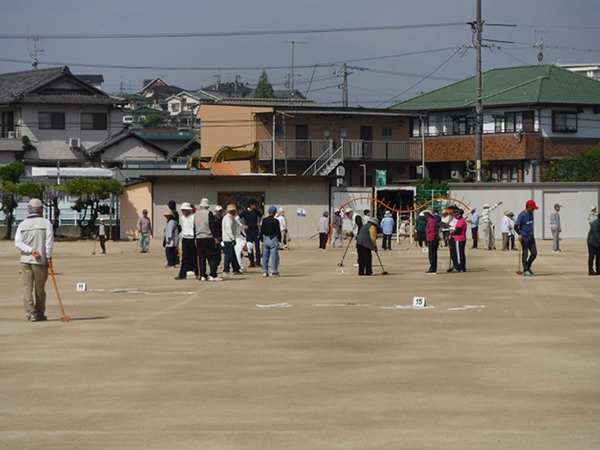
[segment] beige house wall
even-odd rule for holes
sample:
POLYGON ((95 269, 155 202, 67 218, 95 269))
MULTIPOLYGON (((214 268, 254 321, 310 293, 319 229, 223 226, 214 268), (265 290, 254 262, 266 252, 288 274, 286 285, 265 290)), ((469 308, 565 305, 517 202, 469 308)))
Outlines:
MULTIPOLYGON (((149 217, 153 218, 152 186, 152 182, 143 182, 125 187, 125 191, 120 198, 121 219, 120 226, 120 239, 125 240, 137 239, 137 222, 142 213, 142 209, 147 209, 149 213, 149 217)), ((167 210, 165 202, 164 210, 167 210)), ((154 228, 154 219, 152 222, 154 228)))

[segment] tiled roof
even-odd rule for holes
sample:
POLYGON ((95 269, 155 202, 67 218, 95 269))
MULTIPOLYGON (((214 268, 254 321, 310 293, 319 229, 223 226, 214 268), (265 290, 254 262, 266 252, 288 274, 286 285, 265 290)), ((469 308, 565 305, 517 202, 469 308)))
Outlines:
POLYGON ((68 72, 68 67, 63 67, 35 70, 2 74, 0 76, 0 103, 10 103, 20 96, 59 77, 68 72))
POLYGON ((20 98, 18 102, 25 103, 45 103, 58 104, 56 103, 65 104, 91 104, 102 105, 125 104, 124 100, 109 96, 90 95, 80 94, 50 94, 46 95, 28 94, 20 98))
POLYGON ((23 142, 19 139, 6 138, 2 138, 0 141, 0 152, 16 152, 23 151, 23 142))
MULTIPOLYGON (((570 71, 554 65, 541 65, 493 69, 483 73, 484 107, 495 106, 541 105, 545 104, 562 105, 600 105, 600 82, 596 80, 570 71)), ((473 109, 475 102, 476 78, 472 77, 394 105, 391 109, 417 111, 473 109)))
POLYGON ((88 156, 93 156, 101 152, 125 139, 132 138, 136 139, 140 141, 145 145, 147 145, 161 152, 166 156, 168 152, 159 146, 143 138, 135 133, 133 129, 126 129, 121 132, 111 137, 91 148, 87 152, 88 156))

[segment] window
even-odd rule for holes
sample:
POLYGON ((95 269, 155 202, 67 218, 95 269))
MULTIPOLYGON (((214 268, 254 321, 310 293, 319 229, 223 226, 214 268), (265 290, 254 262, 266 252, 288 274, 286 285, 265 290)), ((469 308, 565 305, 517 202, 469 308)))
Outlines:
POLYGON ((578 123, 577 112, 553 111, 552 116, 552 131, 557 132, 577 132, 578 123))
POLYGON ((386 138, 387 137, 393 137, 393 129, 391 126, 387 126, 382 128, 382 137, 386 138))
POLYGON ((103 113, 81 113, 81 130, 107 130, 107 114, 103 113))
POLYGON ((171 108, 171 111, 174 112, 178 113, 180 110, 180 104, 178 103, 172 103, 170 104, 171 108))
MULTIPOLYGON (((410 121, 411 122, 410 127, 410 137, 420 137, 421 135, 421 128, 422 124, 420 118, 411 118, 410 121)), ((424 121, 423 127, 425 131, 424 135, 427 135, 427 130, 429 125, 428 123, 428 119, 424 117, 423 121, 424 121)))
POLYGON ((519 166, 517 165, 512 165, 510 166, 511 174, 510 181, 513 182, 518 182, 519 180, 519 166))
POLYGON ((54 129, 65 130, 65 113, 47 112, 40 112, 38 115, 38 129, 54 129))
POLYGON ((509 112, 505 114, 506 119, 505 122, 505 131, 508 132, 531 132, 535 131, 535 115, 534 111, 524 111, 522 112, 509 112))
POLYGON ((497 133, 502 133, 504 130, 504 125, 505 117, 503 116, 494 116, 494 132, 497 133))

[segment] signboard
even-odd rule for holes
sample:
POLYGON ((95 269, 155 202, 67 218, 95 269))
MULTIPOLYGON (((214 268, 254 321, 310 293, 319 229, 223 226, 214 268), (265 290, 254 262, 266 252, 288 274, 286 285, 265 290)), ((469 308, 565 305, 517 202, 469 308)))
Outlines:
POLYGON ((379 186, 386 186, 387 184, 387 170, 376 170, 376 185, 379 186))
POLYGON ((297 211, 297 216, 300 217, 306 217, 307 215, 306 210, 304 209, 298 208, 297 211))
POLYGON ((425 297, 414 297, 412 307, 418 309, 427 307, 426 306, 426 301, 425 297))

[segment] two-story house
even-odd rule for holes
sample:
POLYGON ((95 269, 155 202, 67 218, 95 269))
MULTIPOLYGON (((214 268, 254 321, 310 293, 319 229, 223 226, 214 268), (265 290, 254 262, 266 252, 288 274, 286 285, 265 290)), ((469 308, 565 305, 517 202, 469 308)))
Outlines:
MULTIPOLYGON (((540 181, 540 168, 549 161, 584 152, 600 145, 600 81, 554 65, 541 65, 492 69, 483 74, 484 97, 483 156, 491 181, 506 182, 540 181)), ((412 140, 425 142, 425 165, 432 179, 447 179, 462 180, 465 175, 466 161, 475 159, 475 105, 476 79, 472 77, 394 105, 391 109, 399 111, 416 111, 420 116, 411 120, 410 135, 412 140)))

